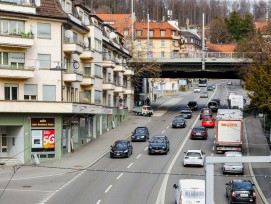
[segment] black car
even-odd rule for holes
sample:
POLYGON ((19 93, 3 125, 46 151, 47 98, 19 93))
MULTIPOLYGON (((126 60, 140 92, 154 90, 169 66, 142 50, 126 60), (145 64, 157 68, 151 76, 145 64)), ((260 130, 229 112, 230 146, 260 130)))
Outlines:
POLYGON ((202 110, 201 108, 200 115, 200 120, 204 118, 206 116, 211 116, 212 118, 212 110, 209 108, 203 108, 202 110))
POLYGON ((208 133, 206 127, 200 126, 194 126, 191 132, 190 138, 193 139, 205 139, 205 141, 208 137, 208 133))
POLYGON ((209 107, 212 111, 217 112, 217 111, 219 107, 218 103, 215 101, 210 101, 207 106, 208 106, 208 109, 209 107))
POLYGON ((172 128, 182 127, 182 128, 186 127, 186 122, 185 118, 181 117, 176 117, 178 118, 174 118, 172 122, 172 128))
POLYGON ((117 140, 111 147, 110 156, 111 158, 120 157, 129 157, 133 152, 133 147, 130 141, 126 140, 117 140))
POLYGON ((192 110, 189 108, 185 109, 183 109, 180 111, 180 115, 184 116, 184 118, 189 119, 193 118, 192 117, 192 110))
POLYGON ((226 183, 227 187, 226 188, 226 196, 228 199, 230 204, 231 203, 251 203, 255 204, 256 202, 256 194, 254 190, 254 184, 249 180, 232 180, 228 183, 226 183))
POLYGON ((160 135, 156 135, 158 136, 153 136, 151 140, 149 141, 148 152, 150 154, 167 154, 170 149, 170 143, 167 137, 168 136, 160 135))
POLYGON ((192 110, 198 110, 198 105, 197 101, 189 101, 187 105, 187 107, 188 107, 192 110))
POLYGON ((213 85, 212 84, 208 84, 207 87, 207 91, 213 91, 213 85))
POLYGON ((217 102, 218 106, 222 105, 221 104, 221 100, 219 99, 215 99, 217 98, 211 100, 217 102))
POLYGON ((149 131, 147 127, 138 127, 132 132, 131 139, 132 142, 137 141, 147 141, 149 138, 149 131))

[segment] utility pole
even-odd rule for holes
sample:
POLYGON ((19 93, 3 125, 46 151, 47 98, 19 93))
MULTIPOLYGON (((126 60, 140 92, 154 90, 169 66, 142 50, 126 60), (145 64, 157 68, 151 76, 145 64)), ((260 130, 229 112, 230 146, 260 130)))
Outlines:
POLYGON ((203 12, 202 17, 202 71, 206 70, 205 69, 205 27, 204 29, 205 25, 204 23, 205 21, 205 16, 203 12))

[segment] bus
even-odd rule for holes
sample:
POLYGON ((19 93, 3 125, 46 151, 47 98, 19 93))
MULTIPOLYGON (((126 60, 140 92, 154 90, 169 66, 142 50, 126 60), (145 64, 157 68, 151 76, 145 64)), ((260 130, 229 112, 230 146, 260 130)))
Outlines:
POLYGON ((207 79, 199 79, 198 86, 201 87, 206 87, 207 85, 207 79))

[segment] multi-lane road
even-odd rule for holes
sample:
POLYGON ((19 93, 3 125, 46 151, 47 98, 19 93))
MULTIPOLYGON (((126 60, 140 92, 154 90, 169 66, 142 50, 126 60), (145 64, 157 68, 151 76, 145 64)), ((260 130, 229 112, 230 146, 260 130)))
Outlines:
MULTIPOLYGON (((129 158, 121 159, 111 159, 108 154, 99 160, 93 165, 84 171, 55 175, 49 179, 45 177, 34 178, 31 182, 40 187, 38 191, 34 191, 27 196, 23 196, 25 192, 16 191, 16 194, 11 190, 27 181, 22 180, 14 181, 9 184, 3 200, 7 203, 24 203, 71 204, 122 204, 126 203, 133 204, 173 204, 175 191, 172 185, 180 179, 189 178, 205 179, 205 171, 204 167, 183 167, 182 163, 184 152, 189 149, 202 149, 206 154, 206 156, 220 156, 214 152, 215 129, 208 129, 208 140, 190 140, 189 135, 193 126, 202 124, 199 118, 199 111, 194 111, 192 119, 187 119, 187 126, 184 128, 171 128, 172 119, 179 114, 179 110, 187 104, 191 100, 197 100, 199 105, 199 110, 205 106, 211 98, 221 98, 222 105, 226 105, 227 92, 233 90, 239 94, 246 94, 240 86, 227 86, 225 81, 215 81, 217 88, 213 91, 209 91, 209 98, 199 98, 199 93, 193 93, 192 89, 186 92, 180 93, 156 108, 154 116, 150 118, 146 125, 150 132, 150 136, 157 135, 166 135, 170 141, 170 152, 166 155, 149 155, 147 150, 148 142, 133 142, 134 152, 129 158), (12 200, 7 200, 12 197, 13 192, 14 196, 12 200), (15 199, 20 197, 20 201, 15 199)), ((258 164, 254 171, 249 171, 249 164, 245 164, 245 176, 227 175, 222 175, 221 165, 215 165, 215 186, 214 199, 215 203, 220 204, 228 203, 225 194, 226 182, 236 178, 252 180, 251 173, 255 174, 259 183, 263 188, 270 187, 270 166, 265 164, 258 164)), ((257 134, 255 134, 258 130, 246 123, 246 133, 244 138, 243 155, 266 156, 269 152, 263 149, 261 145, 257 145, 257 134)), ((270 192, 263 189, 260 193, 264 192, 267 197, 269 203, 271 203, 271 197, 270 192)), ((257 190, 257 204, 266 203, 262 200, 257 190)))

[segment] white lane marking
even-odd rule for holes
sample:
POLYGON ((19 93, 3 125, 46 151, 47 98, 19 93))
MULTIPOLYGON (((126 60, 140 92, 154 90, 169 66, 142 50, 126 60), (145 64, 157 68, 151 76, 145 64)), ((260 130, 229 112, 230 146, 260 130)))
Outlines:
POLYGON ((145 151, 149 148, 147 147, 143 150, 145 151))
POLYGON ((105 193, 106 193, 111 189, 112 185, 111 185, 106 189, 105 193))
POLYGON ((99 204, 101 201, 102 200, 98 200, 96 204, 99 204))
POLYGON ((164 130, 161 132, 164 133, 166 131, 164 130))
MULTIPOLYGON (((160 188, 156 202, 156 204, 164 204, 165 202, 165 195, 167 184, 171 170, 172 170, 173 166, 176 162, 179 157, 180 154, 187 141, 190 136, 190 132, 188 133, 187 133, 186 137, 183 142, 181 146, 178 150, 169 167, 167 170, 166 174, 163 180, 162 184, 160 188)), ((192 126, 195 126, 199 118, 199 115, 198 115, 195 121, 192 126)))
POLYGON ((166 129, 167 129, 171 126, 167 126, 166 129))
POLYGON ((134 164, 132 163, 128 165, 130 166, 126 167, 129 168, 134 164))
POLYGON ((214 141, 214 145, 216 143, 215 139, 214 141))
POLYGON ((137 160, 141 155, 140 153, 137 157, 137 160))
POLYGON ((212 150, 213 152, 215 148, 215 147, 213 145, 212 150))
POLYGON ((116 179, 118 180, 123 174, 122 172, 116 179))

